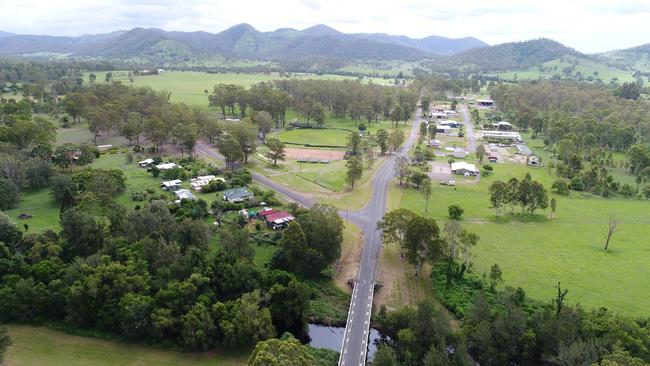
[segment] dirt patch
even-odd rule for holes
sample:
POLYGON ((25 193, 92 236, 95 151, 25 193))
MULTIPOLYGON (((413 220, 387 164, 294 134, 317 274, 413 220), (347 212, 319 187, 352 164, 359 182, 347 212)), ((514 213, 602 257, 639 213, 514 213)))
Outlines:
POLYGON ((336 269, 337 269, 335 278, 334 278, 336 286, 347 293, 351 293, 351 289, 346 282, 351 279, 356 279, 361 257, 363 242, 363 236, 360 230, 354 225, 350 223, 347 223, 344 232, 344 239, 342 245, 341 256, 337 264, 336 269))
POLYGON ((287 158, 297 160, 308 159, 325 160, 333 161, 336 160, 343 160, 345 153, 344 151, 334 150, 309 149, 295 148, 285 148, 285 153, 287 158))

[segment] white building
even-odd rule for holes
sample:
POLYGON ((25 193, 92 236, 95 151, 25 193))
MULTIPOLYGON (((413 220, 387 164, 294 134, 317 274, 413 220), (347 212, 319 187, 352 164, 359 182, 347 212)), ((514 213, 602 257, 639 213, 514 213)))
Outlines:
POLYGON ((138 165, 142 168, 149 168, 154 162, 154 160, 150 158, 149 158, 142 161, 138 162, 138 165))
POLYGON ((174 180, 168 181, 163 181, 160 186, 163 190, 172 191, 176 191, 180 189, 182 181, 178 179, 174 180))
POLYGON ((468 163, 464 162, 455 162, 451 164, 451 169, 454 174, 469 176, 474 176, 478 174, 479 172, 475 165, 473 164, 468 163))
POLYGON ((160 170, 167 170, 172 169, 176 167, 179 167, 180 169, 180 166, 174 163, 163 163, 165 164, 160 164, 155 167, 159 169, 160 170))
POLYGON ((224 182, 225 182, 225 178, 217 177, 213 175, 208 175, 206 176, 199 176, 195 178, 192 178, 191 181, 190 185, 193 190, 198 191, 196 192, 201 191, 202 187, 206 186, 207 185, 211 182, 217 180, 224 182))
POLYGON ((176 204, 180 204, 182 200, 195 200, 196 198, 189 190, 185 189, 181 189, 174 192, 178 198, 175 202, 176 204))

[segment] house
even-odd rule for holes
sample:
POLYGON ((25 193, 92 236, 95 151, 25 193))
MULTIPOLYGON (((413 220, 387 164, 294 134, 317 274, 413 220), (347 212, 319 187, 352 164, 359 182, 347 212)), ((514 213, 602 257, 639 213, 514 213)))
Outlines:
POLYGON ((533 154, 533 153, 527 145, 522 144, 518 144, 514 146, 516 146, 517 150, 516 154, 530 156, 534 155, 533 154))
POLYGON ((447 118, 447 114, 446 113, 442 113, 436 112, 430 114, 430 118, 438 120, 442 120, 447 118))
POLYGON ((431 147, 436 148, 440 148, 441 144, 441 141, 436 139, 432 139, 434 140, 430 140, 428 145, 431 147))
POLYGON ((441 133, 447 135, 451 133, 453 128, 451 126, 438 124, 437 126, 436 124, 436 131, 437 133, 441 133))
POLYGON ((467 155, 467 151, 466 151, 462 148, 457 147, 457 148, 454 149, 453 157, 456 158, 465 158, 467 155))
POLYGON ((99 152, 105 152, 112 149, 113 147, 113 145, 109 145, 111 144, 107 145, 100 145, 96 146, 99 152))
POLYGON ((447 121, 442 121, 438 123, 440 125, 453 127, 451 128, 459 128, 462 124, 459 122, 453 120, 449 120, 447 121))
POLYGON ((172 192, 180 189, 182 181, 178 179, 174 180, 166 181, 164 181, 161 183, 160 187, 164 190, 172 192))
POLYGON ((154 160, 150 158, 149 158, 142 161, 138 162, 138 165, 142 168, 149 168, 154 162, 154 160))
POLYGON ((156 168, 162 171, 163 170, 167 170, 172 169, 177 167, 181 168, 180 166, 174 163, 163 163, 165 164, 160 164, 156 166, 156 168))
POLYGON ((180 189, 174 192, 178 198, 175 202, 176 204, 180 204, 182 200, 196 200, 196 198, 189 190, 185 189, 180 189))
POLYGON ((265 216, 265 220, 268 226, 275 230, 280 229, 286 227, 289 223, 295 219, 292 215, 285 211, 277 211, 279 212, 274 212, 265 216))
POLYGON ((238 187, 236 188, 229 189, 223 192, 223 199, 230 202, 242 202, 251 198, 254 197, 253 193, 248 191, 246 187, 238 187))
POLYGON ((263 218, 261 219, 266 219, 266 217, 276 212, 273 208, 265 208, 265 209, 259 212, 258 213, 258 217, 263 218))
POLYGON ((507 131, 511 130, 513 126, 512 125, 511 123, 504 121, 499 121, 501 122, 492 123, 491 125, 493 129, 498 130, 507 131))
POLYGON ((487 140, 502 141, 521 142, 523 141, 520 134, 518 132, 504 131, 483 131, 483 138, 487 140))
POLYGON ((224 182, 225 182, 225 178, 217 177, 213 175, 208 175, 206 176, 199 176, 195 178, 192 178, 190 184, 191 188, 196 191, 201 191, 202 187, 207 185, 211 182, 217 180, 224 182))
POLYGON ((468 163, 464 162, 455 162, 451 164, 451 169, 454 174, 462 175, 467 176, 476 176, 479 172, 475 165, 473 164, 468 163))
POLYGON ((493 107, 494 105, 494 101, 489 99, 478 99, 476 102, 477 105, 483 107, 493 107))

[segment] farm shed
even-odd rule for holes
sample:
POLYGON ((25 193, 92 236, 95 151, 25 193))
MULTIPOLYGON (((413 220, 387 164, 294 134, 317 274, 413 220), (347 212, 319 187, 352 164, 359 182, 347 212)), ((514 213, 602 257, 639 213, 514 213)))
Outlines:
POLYGON ((474 176, 478 174, 479 172, 475 165, 473 164, 468 163, 464 162, 455 162, 451 164, 451 169, 454 174, 463 175, 469 175, 474 176))

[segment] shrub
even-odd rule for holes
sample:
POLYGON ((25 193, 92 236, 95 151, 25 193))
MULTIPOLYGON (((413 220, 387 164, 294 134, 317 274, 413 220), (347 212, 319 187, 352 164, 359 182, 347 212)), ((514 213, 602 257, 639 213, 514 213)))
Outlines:
POLYGON ((556 179, 552 185, 551 189, 557 193, 560 194, 565 195, 569 194, 570 188, 569 189, 569 184, 563 179, 556 179))
POLYGON ((584 186, 582 178, 578 177, 573 177, 571 180, 570 186, 571 190, 578 191, 582 191, 584 190, 584 186))
POLYGON ((448 206, 448 213, 450 218, 456 220, 460 219, 465 210, 460 207, 460 206, 456 204, 453 204, 448 206))

